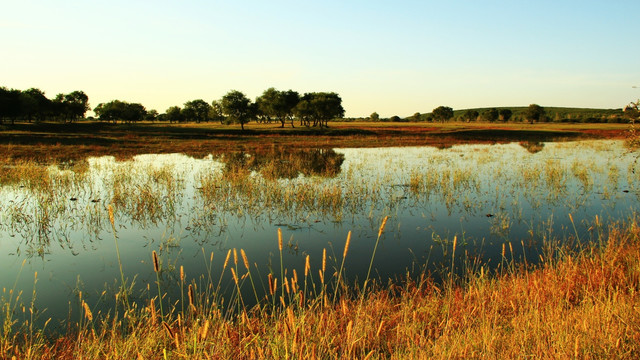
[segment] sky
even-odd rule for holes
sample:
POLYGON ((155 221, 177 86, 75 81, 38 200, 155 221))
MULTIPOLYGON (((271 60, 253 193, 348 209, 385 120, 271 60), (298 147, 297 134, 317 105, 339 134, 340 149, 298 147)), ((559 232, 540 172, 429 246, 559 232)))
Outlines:
POLYGON ((217 100, 231 90, 240 90, 253 100, 269 87, 300 92, 333 91, 341 96, 347 117, 367 117, 374 111, 385 117, 426 113, 443 104, 454 109, 530 105, 597 108, 620 108, 640 97, 640 20, 640 0, 560 0, 380 1, 340 0, 198 1, 78 0, 60 1, 0 0, 0 86, 24 90, 33 87, 43 90, 48 98, 81 89, 88 95, 91 108, 114 99, 138 103, 161 112, 194 99, 217 100))

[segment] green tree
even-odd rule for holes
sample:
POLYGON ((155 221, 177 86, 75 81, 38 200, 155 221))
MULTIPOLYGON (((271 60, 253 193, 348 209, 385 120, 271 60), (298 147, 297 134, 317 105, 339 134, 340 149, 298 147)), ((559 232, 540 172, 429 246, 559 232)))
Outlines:
POLYGON ((222 106, 220 101, 214 100, 211 105, 210 109, 209 110, 209 118, 213 121, 218 121, 222 124, 224 124, 225 119, 226 119, 223 113, 222 106))
POLYGON ((435 120, 435 121, 439 121, 443 122, 447 121, 452 118, 453 118, 453 109, 449 107, 445 106, 440 106, 432 110, 432 115, 435 120))
POLYGON ((235 90, 232 90, 221 98, 221 102, 223 113, 228 116, 231 120, 240 124, 243 131, 244 129, 244 124, 249 122, 254 115, 255 110, 252 105, 251 101, 246 95, 239 91, 235 90))
POLYGON ((302 124, 309 126, 313 121, 313 126, 328 127, 328 121, 335 118, 344 117, 344 110, 342 106, 342 100, 339 95, 333 92, 316 92, 312 93, 305 93, 295 108, 295 112, 302 124))
POLYGON ((544 108, 539 105, 535 104, 530 104, 526 111, 525 112, 525 117, 529 123, 544 121, 546 116, 546 112, 544 108))
POLYGON ((40 89, 35 88, 31 88, 22 92, 20 97, 21 109, 22 115, 30 122, 34 119, 37 121, 43 121, 49 112, 51 107, 51 102, 40 89))
POLYGON ((20 90, 12 89, 8 89, 4 87, 0 87, 0 125, 4 119, 10 120, 13 124, 19 116, 21 111, 20 98, 21 94, 20 90))
POLYGON ((373 112, 369 117, 370 122, 371 121, 378 122, 380 119, 379 114, 377 112, 373 112))
POLYGON ((146 116, 145 114, 144 120, 150 121, 154 122, 153 121, 157 120, 159 115, 157 110, 154 109, 150 109, 152 110, 147 111, 146 116))
POLYGON ((491 122, 498 120, 499 116, 499 111, 495 108, 485 110, 482 114, 481 117, 484 121, 491 122))
POLYGON ((165 112, 166 116, 166 118, 170 123, 183 121, 182 120, 182 109, 177 106, 173 106, 168 108, 165 112))
POLYGON ((263 121, 269 122, 274 118, 278 120, 281 124, 280 128, 284 128, 286 122, 290 121, 293 128, 294 126, 293 122, 294 116, 294 109, 300 100, 300 96, 298 92, 292 90, 284 91, 279 91, 272 87, 263 92, 261 96, 256 99, 256 104, 263 121))
POLYGON ((94 111, 101 121, 113 121, 115 124, 119 120, 126 122, 134 122, 143 120, 147 116, 147 112, 144 106, 138 103, 130 103, 118 100, 113 100, 107 103, 100 103, 94 110, 94 111))
POLYGON ((469 109, 470 110, 466 110, 462 117, 467 122, 476 121, 479 115, 479 113, 477 110, 469 109))
POLYGON ((500 110, 499 111, 499 116, 500 120, 506 122, 510 120, 513 114, 512 110, 508 109, 502 109, 500 110))
POLYGON ((411 121, 415 122, 419 122, 421 119, 421 114, 418 112, 417 112, 413 114, 410 118, 411 121))
POLYGON ((88 101, 88 96, 82 91, 74 91, 70 93, 63 96, 63 105, 64 111, 67 116, 69 121, 73 121, 84 117, 87 111, 90 109, 88 101))
POLYGON ((201 99, 189 101, 184 104, 183 111, 185 115, 185 120, 195 120, 196 123, 204 122, 209 120, 209 113, 211 105, 201 99))

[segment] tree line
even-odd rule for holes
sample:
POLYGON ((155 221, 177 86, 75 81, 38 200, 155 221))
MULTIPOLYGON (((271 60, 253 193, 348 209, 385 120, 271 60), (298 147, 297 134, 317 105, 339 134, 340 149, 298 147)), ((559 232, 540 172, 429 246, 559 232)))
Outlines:
POLYGON ((68 94, 58 94, 52 99, 48 99, 40 89, 32 88, 23 91, 4 87, 0 87, 0 124, 8 121, 13 124, 17 120, 30 121, 37 121, 54 120, 68 122, 76 121, 83 118, 89 109, 88 96, 82 91, 74 91, 68 94))
MULTIPOLYGON (((232 90, 219 99, 208 102, 202 99, 187 101, 181 106, 171 106, 162 114, 155 110, 147 110, 142 104, 116 100, 99 104, 93 109, 98 120, 111 122, 166 121, 172 123, 195 122, 219 122, 223 124, 240 124, 241 128, 251 121, 259 123, 279 123, 281 128, 288 124, 295 128, 294 122, 298 121, 301 126, 327 127, 330 120, 344 117, 341 97, 333 92, 314 92, 302 94, 292 90, 280 91, 272 87, 266 90, 253 101, 240 91, 232 90)), ((479 121, 490 122, 562 122, 569 121, 592 122, 628 122, 630 107, 612 111, 576 114, 556 111, 552 114, 539 104, 531 104, 528 108, 513 111, 508 108, 471 109, 454 112, 453 108, 446 106, 439 106, 427 114, 416 113, 406 118, 395 116, 382 119, 375 111, 368 118, 348 119, 343 120, 434 122, 462 121, 467 122, 479 121)), ((82 91, 74 91, 68 94, 58 94, 51 100, 39 89, 18 90, 0 87, 0 123, 20 121, 36 122, 49 121, 71 122, 85 118, 86 112, 90 110, 87 95, 82 91)))
MULTIPOLYGON (((210 103, 202 99, 188 101, 181 106, 172 106, 160 115, 156 110, 148 110, 141 104, 118 100, 98 104, 93 110, 98 120, 117 123, 119 121, 131 123, 144 120, 153 121, 167 121, 171 123, 194 122, 198 123, 214 121, 223 124, 240 124, 241 128, 251 121, 262 123, 279 123, 282 128, 288 123, 293 127, 296 120, 303 126, 327 127, 330 120, 344 117, 344 111, 341 98, 336 92, 313 92, 301 94, 294 90, 280 91, 270 87, 253 101, 240 91, 231 90, 221 98, 210 103)), ((89 108, 88 97, 83 91, 75 91, 69 94, 59 94, 53 99, 48 99, 42 90, 32 88, 24 91, 0 87, 0 124, 6 119, 13 124, 16 120, 27 121, 37 121, 54 120, 69 122, 84 118, 89 108)))
POLYGON ((354 118, 344 119, 344 121, 356 121, 411 122, 514 122, 562 122, 625 123, 629 121, 629 105, 624 109, 585 109, 563 108, 545 108, 537 104, 532 104, 527 107, 472 109, 460 110, 455 111, 447 106, 439 106, 430 113, 422 113, 417 112, 410 116, 403 118, 396 116, 382 119, 376 111, 366 118, 354 118))
POLYGON ((259 123, 279 123, 282 128, 288 123, 295 128, 294 120, 298 120, 301 126, 310 126, 327 127, 330 120, 344 117, 344 111, 341 97, 333 92, 312 92, 301 95, 297 92, 292 90, 280 91, 273 88, 269 88, 253 101, 243 93, 237 90, 231 90, 220 99, 214 100, 210 103, 202 99, 198 99, 185 102, 182 107, 178 106, 171 106, 162 114, 158 114, 153 110, 147 112, 142 104, 134 103, 129 103, 117 100, 100 104, 93 110, 100 120, 133 122, 143 120, 152 120, 167 121, 171 123, 192 122, 219 122, 223 124, 239 124, 244 131, 244 125, 252 121, 259 123))

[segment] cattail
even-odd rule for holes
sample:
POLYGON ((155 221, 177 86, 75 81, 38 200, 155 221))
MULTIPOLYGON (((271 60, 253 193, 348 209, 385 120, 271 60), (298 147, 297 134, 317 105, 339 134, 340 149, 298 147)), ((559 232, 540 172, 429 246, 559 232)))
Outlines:
POLYGON ((183 281, 185 280, 185 275, 183 266, 181 264, 180 269, 180 280, 183 281))
POLYGON ((295 283, 298 283, 298 278, 296 269, 293 269, 293 272, 292 285, 295 283))
POLYGON ((282 233, 281 228, 278 228, 278 243, 279 251, 281 252, 283 249, 282 233))
POLYGON ((283 280, 284 286, 287 293, 288 294, 290 293, 289 280, 285 277, 283 280))
POLYGON ((272 295, 275 294, 275 293, 277 289, 277 285, 278 279, 276 278, 273 279, 273 284, 272 295))
POLYGON ((346 254, 347 255, 350 243, 351 235, 351 231, 349 231, 347 237, 343 253, 343 259, 346 258, 346 254))
POLYGON ((308 273, 310 269, 310 257, 308 254, 306 257, 305 263, 305 267, 304 271, 305 279, 308 275, 308 273))
POLYGON ((209 320, 206 320, 204 325, 200 333, 200 336, 201 340, 205 339, 208 333, 208 329, 210 324, 209 325, 209 320))
POLYGON ((270 295, 274 295, 273 276, 270 272, 268 275, 268 283, 270 295))
POLYGON ((213 261, 213 259, 214 255, 213 250, 210 255, 210 263, 214 262, 213 261))
POLYGON ((188 295, 189 303, 190 307, 196 308, 195 307, 195 297, 194 290, 192 284, 189 284, 188 289, 188 295))
POLYGON ((378 237, 380 237, 381 236, 387 222, 388 218, 388 216, 384 216, 386 217, 384 218, 379 229, 378 237))
POLYGON ((153 263, 154 267, 154 270, 157 274, 159 271, 159 263, 157 253, 154 249, 152 252, 153 263))
POLYGON ((568 214, 568 215, 570 219, 570 220, 573 224, 574 221, 571 213, 568 214))
POLYGON ((452 259, 453 258, 455 258, 455 253, 457 242, 457 236, 454 236, 453 243, 452 259))
POLYGON ((155 325, 157 322, 156 312, 155 305, 155 297, 151 300, 148 310, 151 314, 151 320, 153 325, 155 325))
POLYGON ((85 301, 82 301, 82 306, 85 312, 85 317, 90 321, 94 320, 93 319, 93 316, 91 311, 88 305, 85 301))
POLYGON ((239 283, 239 281, 234 268, 232 267, 231 266, 231 271, 233 279, 236 285, 240 284, 239 283))
POLYGON ((509 242, 509 247, 512 258, 513 256, 513 248, 511 242, 509 242))
POLYGON ((250 270, 250 266, 245 252, 242 248, 241 250, 241 255, 243 259, 244 264, 248 272, 250 270))
POLYGON ((505 255, 505 245, 503 242, 502 246, 502 250, 501 255, 504 259, 505 255))
POLYGON ((234 261, 234 265, 237 265, 238 263, 238 257, 236 248, 234 248, 233 251, 234 261))
POLYGON ((223 266, 223 270, 227 268, 228 262, 230 258, 231 253, 231 249, 229 249, 224 262, 223 266))
POLYGON ((324 273, 326 269, 326 248, 323 249, 322 264, 322 272, 324 273))
POLYGON ((112 205, 110 204, 109 203, 108 208, 109 220, 112 226, 115 227, 114 215, 114 211, 112 205))

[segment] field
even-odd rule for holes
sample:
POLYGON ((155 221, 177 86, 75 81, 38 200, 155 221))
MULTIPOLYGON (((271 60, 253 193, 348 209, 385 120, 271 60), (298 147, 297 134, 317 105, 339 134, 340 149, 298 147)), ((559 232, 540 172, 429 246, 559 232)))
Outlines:
MULTIPOLYGON (((0 132, 0 153, 4 153, 0 208, 4 213, 1 235, 48 240, 12 271, 0 295, 0 359, 219 359, 360 358, 364 359, 491 358, 609 358, 632 359, 640 357, 640 223, 634 208, 640 196, 634 158, 617 142, 609 141, 572 145, 575 140, 628 138, 628 124, 574 124, 390 123, 330 123, 330 129, 286 128, 253 124, 246 130, 214 124, 20 124, 0 132), (74 285, 64 327, 54 327, 37 305, 48 295, 41 293, 57 251, 64 254, 76 231, 86 253, 63 258, 65 263, 87 259, 94 267, 100 256, 108 257, 111 286, 74 285), (440 236, 432 229, 428 239, 436 248, 424 264, 416 257, 415 266, 388 279, 380 276, 382 262, 398 263, 398 249, 412 231, 420 233, 410 221, 429 224, 451 221, 474 229, 440 236), (114 155, 119 161, 136 155, 178 152, 200 158, 220 153, 227 166, 215 167, 213 157, 197 168, 189 162, 181 174, 166 164, 115 161, 85 162, 87 156, 114 155), (256 228, 257 236, 242 233, 220 247, 197 239, 217 239, 238 227, 256 228), (479 246, 489 257, 475 251, 480 223, 491 229, 492 248, 479 246), (407 145, 405 149, 366 153, 363 149, 328 151, 333 148, 369 148, 407 145), (144 256, 132 253, 137 237, 154 237, 153 230, 163 233, 159 238, 141 242, 144 256), (317 240, 347 230, 327 248, 317 240), (362 178, 368 169, 388 168, 380 177, 362 178), (23 271, 29 279, 26 291, 17 290, 18 278, 23 271), (506 144, 498 154, 478 144, 506 144), (192 248, 201 252, 195 261, 181 253, 192 248), (320 235, 305 243, 303 235, 315 228, 320 235), (392 171, 410 164, 414 167, 401 176, 392 171), (583 210, 590 204, 610 216, 583 210), (550 221, 532 216, 550 211, 550 221), (331 165, 313 166, 320 156, 331 165), (32 263, 44 269, 31 275, 32 263), (236 150, 252 156, 230 157, 236 150), (259 241, 258 250, 243 246, 259 241), (197 241, 191 247, 185 230, 197 241), (362 157, 363 163, 352 162, 354 154, 362 157), (445 150, 423 151, 425 145, 445 150), (144 289, 138 296, 133 283, 144 289), (108 189, 101 191, 94 178, 108 189), (306 149, 323 149, 309 155, 306 149), (193 216, 197 222, 180 221, 193 216), (601 160, 590 154, 604 154, 601 160)), ((23 256, 4 241, 3 248, 13 262, 23 256)), ((91 273, 76 274, 89 282, 91 273)), ((188 163, 185 158, 177 157, 176 164, 188 163)))
POLYGON ((538 124, 436 123, 332 122, 329 129, 320 129, 301 127, 281 129, 274 124, 250 124, 244 132, 235 125, 228 126, 210 123, 175 125, 152 123, 129 125, 125 124, 87 123, 59 124, 19 124, 0 132, 0 153, 4 154, 5 161, 14 159, 33 160, 41 162, 59 162, 99 155, 113 155, 119 158, 128 158, 133 155, 147 153, 183 153, 195 156, 201 156, 222 151, 249 149, 267 149, 273 146, 284 146, 294 148, 371 147, 428 145, 446 148, 455 144, 508 142, 515 141, 542 141, 611 138, 621 139, 627 135, 629 126, 624 124, 560 124, 548 123, 538 124))

